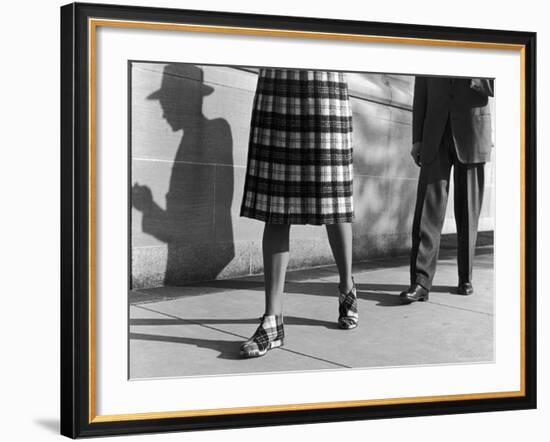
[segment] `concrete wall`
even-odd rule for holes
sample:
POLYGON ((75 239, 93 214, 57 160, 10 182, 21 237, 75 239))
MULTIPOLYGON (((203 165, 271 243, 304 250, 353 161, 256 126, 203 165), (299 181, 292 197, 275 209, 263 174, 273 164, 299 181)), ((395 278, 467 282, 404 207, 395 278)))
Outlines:
MULTIPOLYGON (((262 273, 261 237, 264 223, 239 216, 246 165, 250 117, 257 76, 255 69, 176 64, 132 63, 131 99, 132 229, 132 280, 134 288, 184 284, 189 282, 262 273)), ((359 260, 408 252, 418 172, 410 157, 413 77, 381 74, 347 74, 354 116, 354 199, 356 218, 354 225, 354 259, 359 260)), ((324 227, 294 226, 291 230, 291 256, 289 268, 304 268, 333 262, 324 227)), ((489 162, 486 175, 487 188, 481 223, 481 230, 493 230, 493 167, 489 162)), ((451 197, 444 231, 454 232, 451 197)))

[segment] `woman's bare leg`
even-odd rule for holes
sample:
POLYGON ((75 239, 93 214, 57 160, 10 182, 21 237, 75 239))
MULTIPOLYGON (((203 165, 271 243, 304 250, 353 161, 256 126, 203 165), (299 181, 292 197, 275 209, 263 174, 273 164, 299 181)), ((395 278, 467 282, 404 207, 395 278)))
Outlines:
POLYGON ((338 269, 340 281, 339 286, 342 292, 347 293, 353 288, 352 271, 352 227, 351 223, 340 223, 336 224, 327 224, 326 228, 329 241, 336 264, 338 269))
POLYGON ((281 315, 283 310, 283 294, 285 278, 289 257, 289 239, 290 225, 286 224, 277 224, 265 223, 262 246, 263 250, 265 293, 265 314, 270 315, 281 315))

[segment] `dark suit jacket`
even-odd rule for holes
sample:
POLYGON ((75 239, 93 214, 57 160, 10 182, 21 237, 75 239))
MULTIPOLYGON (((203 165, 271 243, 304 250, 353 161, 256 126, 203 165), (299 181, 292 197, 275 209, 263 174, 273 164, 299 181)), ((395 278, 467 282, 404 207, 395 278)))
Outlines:
POLYGON ((449 115, 451 120, 452 132, 459 161, 466 164, 485 162, 489 160, 492 146, 490 110, 488 104, 488 97, 494 95, 494 81, 481 79, 481 90, 474 90, 471 86, 471 79, 458 78, 426 77, 419 77, 415 79, 413 106, 413 142, 422 141, 420 154, 422 162, 427 164, 432 162, 436 157, 449 115))

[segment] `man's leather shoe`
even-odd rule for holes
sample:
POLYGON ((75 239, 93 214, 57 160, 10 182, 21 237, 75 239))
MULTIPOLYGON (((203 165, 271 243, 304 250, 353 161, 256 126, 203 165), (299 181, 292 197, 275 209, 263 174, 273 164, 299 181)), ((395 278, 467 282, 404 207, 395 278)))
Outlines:
POLYGON ((429 291, 422 286, 418 284, 413 284, 406 290, 400 293, 400 299, 402 303, 407 304, 417 301, 428 301, 429 297, 429 291))
POLYGON ((474 290, 471 282, 463 282, 459 283, 458 288, 457 290, 458 294, 467 296, 468 295, 472 295, 474 292, 474 290))

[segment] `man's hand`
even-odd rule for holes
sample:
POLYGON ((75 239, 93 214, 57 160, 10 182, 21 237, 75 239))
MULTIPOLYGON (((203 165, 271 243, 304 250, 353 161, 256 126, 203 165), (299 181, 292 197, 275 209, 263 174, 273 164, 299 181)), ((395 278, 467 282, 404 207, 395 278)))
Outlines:
POLYGON ((475 79, 471 79, 470 86, 470 87, 478 92, 482 92, 482 86, 481 79, 477 78, 473 78, 475 79))
POLYGON ((421 142, 415 142, 412 147, 411 151, 411 155, 416 165, 420 167, 421 166, 420 155, 421 146, 421 142))
POLYGON ((477 92, 486 96, 494 96, 494 90, 493 81, 484 79, 475 78, 470 80, 470 87, 477 92))

